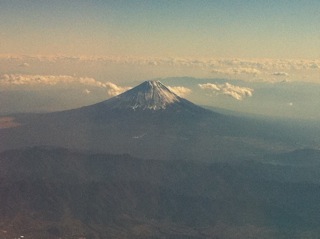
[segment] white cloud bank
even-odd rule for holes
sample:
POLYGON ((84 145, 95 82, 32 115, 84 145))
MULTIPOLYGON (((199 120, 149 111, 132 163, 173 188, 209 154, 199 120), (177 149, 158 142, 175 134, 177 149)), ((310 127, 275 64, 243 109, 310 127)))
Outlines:
POLYGON ((229 83, 219 84, 207 83, 205 84, 200 84, 198 85, 201 89, 206 90, 208 90, 214 93, 219 94, 226 95, 231 97, 237 100, 242 100, 246 97, 251 97, 253 94, 254 90, 250 88, 237 86, 233 85, 229 83))
MULTIPOLYGON (((105 89, 109 96, 115 96, 131 88, 129 87, 122 87, 110 82, 102 82, 89 77, 79 77, 64 75, 57 75, 59 76, 51 75, 34 75, 12 74, 4 74, 0 76, 0 86, 8 88, 20 87, 51 86, 62 85, 87 86, 101 88, 105 89)), ((90 93, 88 89, 85 89, 84 92, 88 94, 90 93)))
POLYGON ((0 60, 13 61, 19 62, 23 66, 29 66, 29 62, 49 62, 53 63, 57 62, 66 63, 81 63, 85 62, 90 63, 101 63, 105 64, 109 63, 124 64, 142 65, 159 66, 163 65, 180 66, 194 67, 211 69, 213 72, 221 70, 232 72, 236 74, 259 74, 264 70, 281 69, 285 70, 296 69, 294 70, 320 69, 320 59, 265 59, 261 58, 253 59, 231 58, 213 58, 173 57, 142 57, 120 56, 69 56, 59 55, 49 56, 15 55, 0 55, 0 60))
MULTIPOLYGON (((0 55, 0 68, 1 72, 21 72, 22 67, 26 68, 23 70, 32 74, 36 74, 38 67, 49 66, 58 69, 62 66, 81 67, 81 70, 88 70, 90 76, 95 74, 85 66, 93 66, 97 69, 103 69, 108 65, 116 65, 120 67, 126 67, 137 66, 141 69, 158 68, 162 73, 161 77, 170 77, 173 75, 181 74, 181 71, 186 72, 189 70, 193 77, 208 77, 215 76, 226 78, 231 77, 248 81, 270 81, 270 74, 278 78, 290 76, 290 80, 297 81, 319 82, 320 63, 320 59, 264 59, 222 58, 168 57, 143 57, 121 56, 71 56, 57 55, 49 56, 15 55, 0 55)), ((156 78, 161 76, 150 74, 142 77, 145 78, 156 78)), ((62 74, 71 74, 61 70, 62 74)))

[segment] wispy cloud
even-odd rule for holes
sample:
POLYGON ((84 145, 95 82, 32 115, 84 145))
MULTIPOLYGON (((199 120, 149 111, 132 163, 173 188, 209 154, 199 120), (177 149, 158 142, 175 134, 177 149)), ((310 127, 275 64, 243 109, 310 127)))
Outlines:
POLYGON ((186 96, 192 92, 192 90, 186 87, 180 86, 174 86, 172 87, 168 86, 169 90, 170 90, 176 94, 181 97, 185 97, 186 96))
POLYGON ((20 61, 20 62, 29 64, 30 61, 51 62, 99 62, 106 63, 129 64, 147 65, 156 66, 163 65, 196 67, 203 68, 211 68, 212 71, 223 69, 234 69, 235 72, 246 74, 258 73, 263 70, 278 69, 320 69, 320 59, 311 60, 307 59, 298 59, 300 60, 292 59, 246 59, 236 58, 232 59, 224 58, 213 58, 173 57, 141 57, 119 56, 71 56, 57 55, 51 56, 5 55, 0 55, 0 60, 20 61))
POLYGON ((261 74, 261 71, 258 70, 254 68, 246 68, 238 67, 240 68, 236 68, 218 69, 213 69, 211 72, 215 74, 232 75, 236 75, 243 74, 257 76, 255 75, 261 74))
POLYGON ((199 87, 204 90, 208 90, 216 94, 220 94, 229 96, 237 100, 242 100, 246 97, 251 97, 253 94, 254 90, 250 88, 237 86, 233 85, 229 83, 219 84, 207 83, 205 84, 198 84, 199 87))
POLYGON ((88 95, 92 92, 90 90, 86 89, 82 91, 84 92, 83 93, 88 95))
POLYGON ((290 75, 286 72, 275 72, 273 73, 272 74, 272 75, 277 76, 288 76, 290 75))
POLYGON ((238 74, 242 74, 257 75, 261 73, 262 72, 254 68, 235 68, 231 71, 233 71, 233 73, 238 74))
MULTIPOLYGON (((109 96, 114 96, 119 94, 131 88, 129 87, 122 87, 110 82, 102 82, 90 77, 77 77, 65 75, 57 75, 59 76, 51 75, 34 75, 12 74, 5 74, 0 76, 0 86, 9 88, 12 87, 48 86, 54 86, 63 84, 64 85, 72 85, 96 87, 105 89, 109 96)), ((88 94, 91 92, 88 88, 83 91, 88 94)))

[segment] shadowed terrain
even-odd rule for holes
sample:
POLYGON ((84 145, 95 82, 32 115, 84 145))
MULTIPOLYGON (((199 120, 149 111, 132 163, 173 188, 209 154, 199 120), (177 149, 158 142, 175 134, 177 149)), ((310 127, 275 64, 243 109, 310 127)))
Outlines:
MULTIPOLYGON (((0 210, 1 214, 0 227, 3 236, 25 235, 25 238, 84 238, 303 238, 306 234, 315 239, 320 225, 320 207, 318 201, 320 194, 320 187, 319 165, 302 166, 294 161, 289 165, 278 165, 248 161, 230 163, 202 163, 191 161, 178 160, 165 161, 136 159, 128 155, 118 155, 87 153, 81 153, 60 148, 35 147, 23 150, 6 151, 0 155, 0 210)), ((269 156, 268 160, 287 161, 287 156, 294 154, 306 161, 315 161, 314 156, 301 156, 301 152, 293 152, 288 154, 269 156)), ((313 151, 319 160, 320 155, 319 151, 313 151)))

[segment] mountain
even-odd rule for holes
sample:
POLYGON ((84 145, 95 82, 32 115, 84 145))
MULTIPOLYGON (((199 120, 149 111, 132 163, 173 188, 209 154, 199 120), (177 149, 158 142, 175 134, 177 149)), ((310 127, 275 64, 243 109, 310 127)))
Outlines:
POLYGON ((46 238, 50 239, 67 238, 88 239, 117 238, 160 238, 197 239, 214 238, 229 239, 252 238, 278 239, 293 238, 317 238, 320 232, 319 150, 300 150, 299 136, 292 128, 287 131, 281 125, 259 120, 223 115, 202 108, 176 95, 159 82, 148 81, 120 95, 99 103, 71 110, 42 114, 25 114, 9 115, 0 119, 0 161, 0 238, 46 238))
POLYGON ((65 111, 42 114, 23 114, 6 116, 6 127, 2 127, 0 137, 0 151, 28 146, 47 145, 110 153, 128 153, 134 156, 145 158, 164 159, 219 160, 238 159, 252 157, 256 158, 270 151, 288 150, 297 147, 298 138, 291 129, 285 133, 276 125, 272 125, 265 122, 220 114, 200 107, 176 95, 159 81, 147 81, 134 88, 110 99, 96 104, 65 111))
POLYGON ((191 238, 198 239, 213 238, 230 239, 253 238, 261 239, 310 238, 318 238, 320 225, 319 187, 320 183, 319 166, 302 167, 280 166, 253 161, 231 162, 214 162, 209 163, 180 160, 145 160, 125 155, 116 155, 78 152, 62 148, 42 147, 33 147, 25 149, 7 151, 0 154, 0 238, 18 238, 22 235, 26 238, 40 239, 77 238, 95 239, 114 238, 133 238, 137 239, 148 238, 173 238, 184 239, 191 238))
MULTIPOLYGON (((78 114, 78 120, 90 118, 88 119, 92 121, 98 120, 107 121, 111 120, 116 117, 125 119, 127 116, 132 121, 138 117, 136 124, 140 124, 144 121, 149 121, 156 120, 156 118, 160 118, 165 121, 168 117, 172 119, 182 118, 186 119, 190 118, 199 118, 210 115, 214 115, 213 112, 196 105, 189 101, 178 96, 170 90, 159 81, 146 81, 141 84, 119 95, 105 101, 96 104, 58 113, 60 118, 62 116, 74 117, 78 114)), ((52 116, 57 113, 53 113, 52 116)))
POLYGON ((187 110, 197 112, 203 110, 199 107, 188 101, 178 96, 170 90, 159 81, 146 81, 138 86, 111 99, 96 105, 97 107, 101 105, 102 106, 109 109, 127 110, 130 109, 135 111, 140 110, 167 110, 169 109, 177 111, 185 111, 187 110))

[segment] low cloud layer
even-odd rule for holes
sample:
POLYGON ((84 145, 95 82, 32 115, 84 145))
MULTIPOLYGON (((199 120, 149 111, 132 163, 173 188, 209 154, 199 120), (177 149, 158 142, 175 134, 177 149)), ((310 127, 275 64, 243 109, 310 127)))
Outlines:
POLYGON ((242 100, 247 97, 251 97, 253 94, 254 90, 250 88, 237 86, 233 85, 229 83, 219 84, 207 83, 205 84, 201 84, 197 85, 203 90, 206 90, 216 94, 226 95, 231 97, 237 100, 242 100))
POLYGON ((219 69, 215 69, 211 71, 214 74, 231 75, 241 75, 239 74, 251 75, 255 76, 261 74, 261 71, 258 70, 254 68, 244 68, 241 67, 237 68, 233 68, 219 69))
MULTIPOLYGON (((34 75, 12 74, 5 74, 0 76, 0 86, 8 89, 13 88, 26 87, 26 88, 30 87, 53 86, 63 85, 82 86, 87 86, 101 88, 105 89, 109 96, 115 96, 131 88, 128 87, 122 87, 110 82, 102 82, 89 77, 78 77, 63 75, 53 76, 55 75, 34 75)), ((83 91, 87 94, 90 94, 90 90, 86 89, 83 91)))
MULTIPOLYGON (((255 59, 227 58, 203 58, 181 57, 145 57, 115 56, 101 56, 97 57, 85 56, 65 56, 61 55, 51 56, 25 56, 0 55, 0 63, 3 64, 2 72, 14 72, 23 70, 24 72, 35 73, 39 66, 41 67, 50 65, 50 67, 55 66, 58 68, 62 66, 68 66, 75 69, 79 66, 82 71, 87 68, 83 66, 93 66, 97 69, 103 69, 109 65, 120 67, 126 67, 137 66, 143 69, 158 68, 168 73, 168 75, 162 74, 161 77, 171 77, 175 73, 175 69, 179 73, 183 71, 192 69, 192 76, 197 77, 209 76, 229 78, 230 77, 250 81, 269 81, 270 75, 279 76, 290 76, 290 80, 302 80, 318 82, 320 67, 320 59, 255 59)), ((159 75, 143 76, 145 78, 159 77, 159 75)), ((94 75, 92 71, 89 75, 94 75)))
POLYGON ((5 55, 0 55, 0 60, 13 61, 19 62, 23 65, 28 66, 30 62, 49 62, 53 63, 58 62, 71 63, 101 63, 106 64, 110 63, 123 64, 146 65, 155 66, 167 65, 176 66, 183 66, 203 68, 207 68, 213 71, 226 70, 230 70, 230 72, 248 74, 258 74, 264 70, 280 69, 285 70, 296 69, 294 70, 320 69, 320 59, 311 60, 313 59, 252 59, 230 58, 232 59, 224 58, 195 58, 187 57, 183 58, 179 57, 138 57, 120 56, 122 57, 114 56, 101 56, 97 57, 89 56, 65 56, 61 55, 53 56, 32 56, 25 55, 21 56, 5 55))

